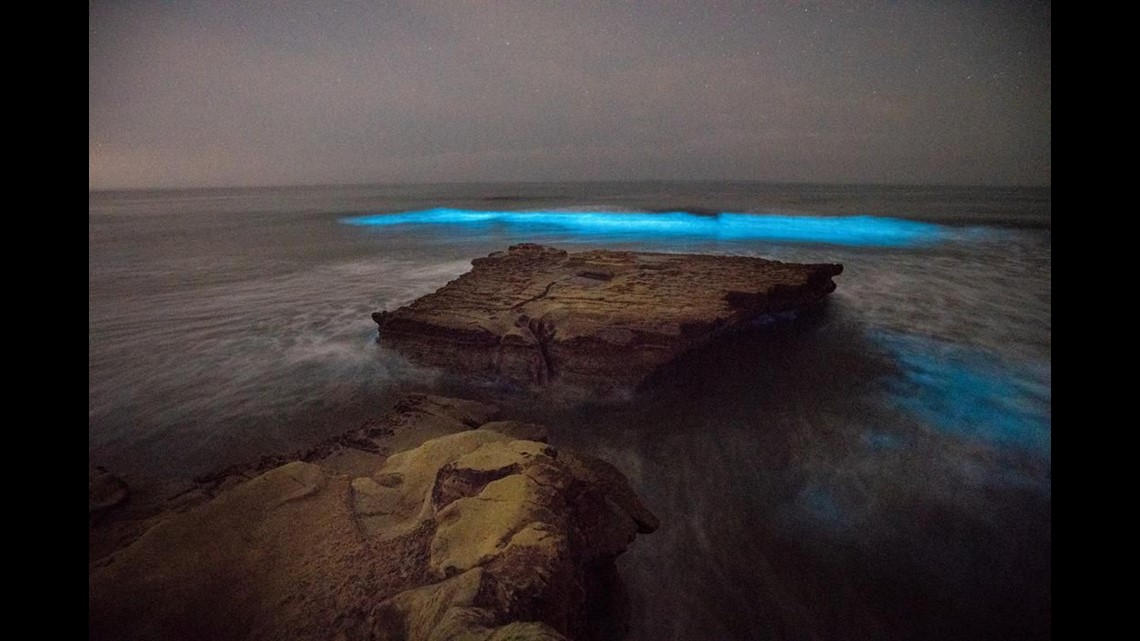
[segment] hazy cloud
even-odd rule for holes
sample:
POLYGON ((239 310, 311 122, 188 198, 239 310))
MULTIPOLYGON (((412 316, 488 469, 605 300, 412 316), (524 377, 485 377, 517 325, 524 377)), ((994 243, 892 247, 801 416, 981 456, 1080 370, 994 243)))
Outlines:
POLYGON ((1048 3, 921 2, 420 2, 139 2, 93 2, 90 11, 90 183, 92 187, 238 185, 328 182, 715 178, 788 181, 1048 184, 1050 180, 1050 20, 1048 3))

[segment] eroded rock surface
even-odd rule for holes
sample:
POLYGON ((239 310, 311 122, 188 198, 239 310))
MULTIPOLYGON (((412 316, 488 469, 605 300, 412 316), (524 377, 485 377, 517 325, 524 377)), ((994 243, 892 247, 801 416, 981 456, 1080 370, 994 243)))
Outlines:
POLYGON ((352 504, 366 535, 376 541, 395 540, 415 532, 432 531, 426 559, 428 574, 437 581, 384 600, 376 618, 387 622, 381 639, 452 639, 462 630, 488 635, 508 634, 499 627, 526 622, 529 627, 514 630, 522 638, 595 638, 620 632, 620 601, 600 599, 588 589, 610 579, 614 561, 640 533, 650 533, 658 527, 657 519, 637 498, 617 470, 537 441, 519 440, 485 428, 429 441, 419 448, 393 456, 373 477, 354 479, 352 504), (612 629, 598 631, 590 626, 609 619, 612 629))
POLYGON ((751 257, 648 253, 598 250, 575 253, 532 244, 521 244, 473 261, 473 269, 436 292, 390 312, 375 312, 380 344, 394 349, 413 361, 461 373, 498 377, 537 388, 558 380, 594 388, 636 386, 661 365, 724 330, 745 326, 758 318, 809 308, 836 288, 832 278, 843 270, 839 264, 794 264, 751 257))
POLYGON ((536 640, 617 638, 623 625, 623 600, 613 561, 641 533, 653 532, 659 524, 616 468, 592 458, 557 449, 532 437, 546 439, 542 425, 496 420, 497 408, 478 403, 412 394, 385 417, 301 454, 307 458, 273 466, 271 456, 201 481, 202 501, 159 518, 134 542, 92 562, 89 575, 90 639, 245 639, 536 640), (342 458, 347 452, 373 458, 370 471, 358 477, 342 458), (409 442, 419 435, 419 446, 384 457, 394 440, 409 442))
POLYGON ((230 466, 210 474, 198 477, 189 492, 199 492, 211 496, 273 468, 295 460, 310 462, 319 461, 326 468, 349 474, 362 474, 375 468, 377 458, 414 447, 428 439, 481 426, 499 416, 499 409, 495 406, 475 401, 411 392, 399 399, 390 412, 377 419, 370 419, 359 426, 307 448, 283 454, 266 455, 254 460, 230 466))

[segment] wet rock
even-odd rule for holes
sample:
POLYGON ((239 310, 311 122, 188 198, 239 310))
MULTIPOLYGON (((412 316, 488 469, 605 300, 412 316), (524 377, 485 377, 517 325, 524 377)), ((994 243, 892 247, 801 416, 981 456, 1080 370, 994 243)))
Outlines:
POLYGON ((418 363, 445 368, 456 373, 503 379, 538 389, 557 381, 599 389, 636 386, 661 365, 727 330, 748 326, 757 320, 814 306, 836 287, 832 278, 843 270, 839 264, 795 264, 750 257, 646 253, 598 250, 574 253, 532 244, 521 244, 473 261, 473 269, 434 293, 392 311, 372 314, 379 327, 379 342, 418 363))
POLYGON ((495 431, 522 440, 526 440, 544 442, 548 442, 548 433, 546 427, 540 424, 534 423, 515 421, 494 421, 484 424, 478 429, 483 429, 495 431))
POLYGON ((509 438, 498 433, 484 430, 470 430, 450 436, 431 440, 412 450, 398 453, 388 458, 384 466, 372 476, 355 478, 352 482, 354 512, 366 533, 379 536, 384 540, 392 539, 413 530, 433 514, 430 495, 440 468, 485 443, 509 438))
POLYGON ((92 562, 89 572, 89 639, 255 639, 546 640, 618 638, 622 621, 610 617, 621 594, 613 559, 626 550, 639 532, 650 532, 657 522, 615 467, 517 435, 544 435, 543 426, 511 421, 487 422, 499 412, 489 405, 413 394, 363 432, 381 427, 387 434, 370 437, 382 451, 395 439, 421 437, 417 447, 387 456, 367 454, 376 465, 359 477, 344 470, 339 454, 356 450, 340 441, 304 452, 311 460, 294 460, 260 472, 254 464, 212 476, 216 485, 195 484, 177 496, 196 496, 154 519, 137 539, 92 562))
POLYGON ((401 397, 389 412, 378 419, 365 420, 360 426, 306 448, 287 453, 262 456, 254 460, 242 462, 196 478, 194 488, 210 496, 214 496, 269 470, 295 460, 310 462, 320 461, 324 467, 337 472, 356 474, 375 468, 379 461, 392 452, 409 449, 433 437, 465 431, 483 424, 499 415, 498 407, 480 402, 418 393, 410 393, 401 397))
POLYGON ((428 546, 427 571, 434 582, 392 597, 381 604, 376 617, 391 639, 502 638, 548 639, 583 638, 616 633, 590 628, 595 609, 606 600, 588 591, 613 571, 613 560, 627 549, 638 533, 656 530, 657 521, 616 470, 591 458, 558 450, 542 442, 517 440, 484 428, 435 439, 412 451, 392 457, 373 477, 353 481, 353 506, 367 536, 383 542, 413 531, 434 531, 428 546), (386 484, 379 480, 397 478, 402 482, 386 484))
POLYGON ((310 603, 328 605, 336 601, 328 574, 343 574, 344 567, 335 561, 324 568, 309 567, 338 548, 349 552, 353 530, 335 492, 329 492, 329 478, 318 466, 298 461, 273 469, 221 494, 213 500, 160 521, 132 543, 89 572, 89 638, 94 639, 142 639, 269 638, 291 623, 312 632, 316 607, 311 610, 296 591, 307 581, 313 585, 310 603), (338 508, 346 523, 337 526, 338 508))

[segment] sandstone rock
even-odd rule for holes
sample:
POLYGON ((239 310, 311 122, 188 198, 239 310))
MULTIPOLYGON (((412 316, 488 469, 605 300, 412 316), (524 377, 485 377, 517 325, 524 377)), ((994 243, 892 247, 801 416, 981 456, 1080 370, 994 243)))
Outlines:
POLYGON ((471 430, 432 440, 412 450, 398 453, 388 458, 384 466, 372 476, 356 478, 352 482, 354 511, 365 533, 378 535, 384 540, 397 537, 417 527, 432 515, 431 492, 440 468, 485 443, 509 438, 499 433, 485 430, 471 430))
POLYGON ((587 588, 605 581, 596 577, 612 572, 614 558, 625 551, 638 533, 656 530, 657 521, 615 469, 581 455, 562 452, 541 442, 516 440, 485 428, 432 440, 415 450, 394 456, 374 476, 353 481, 353 506, 367 536, 382 541, 413 531, 433 530, 426 569, 438 582, 397 595, 383 602, 376 617, 391 636, 382 638, 414 640, 470 638, 573 638, 587 630, 591 607, 598 607, 587 588), (505 629, 500 626, 528 620, 532 625, 505 629))
MULTIPOLYGON (((299 583, 327 573, 337 574, 344 568, 335 563, 325 568, 306 567, 341 545, 349 545, 353 529, 339 497, 327 491, 329 479, 317 465, 297 461, 274 469, 224 493, 213 500, 160 522, 89 574, 90 639, 269 638, 273 626, 301 619, 312 625, 314 613, 295 595, 299 583), (339 511, 344 524, 337 527, 334 516, 339 511), (266 626, 266 634, 255 634, 258 626, 266 626), (271 618, 267 611, 277 605, 271 618)), ((327 587, 314 589, 314 600, 327 605, 335 600, 327 587)))
POLYGON ((524 243, 473 261, 473 269, 435 292, 398 309, 372 315, 379 327, 379 342, 418 363, 444 368, 458 373, 506 379, 532 388, 545 386, 556 380, 590 388, 633 387, 680 353, 728 329, 742 327, 760 318, 813 306, 836 287, 832 278, 843 270, 838 264, 793 264, 750 257, 646 253, 598 250, 575 253, 524 243))
POLYGON ((373 470, 382 458, 393 452, 407 450, 435 437, 469 430, 484 424, 498 415, 499 409, 495 406, 474 401, 411 392, 401 397, 389 412, 378 419, 370 419, 359 426, 307 448, 283 454, 266 455, 254 460, 232 465, 213 473, 196 477, 194 487, 188 488, 213 496, 264 472, 294 460, 310 462, 320 461, 325 469, 348 474, 358 474, 373 470))
POLYGON ((563 453, 561 461, 575 476, 600 489, 608 499, 612 501, 633 518, 639 533, 650 533, 658 529, 660 523, 656 516, 647 509, 629 485, 628 481, 622 473, 606 461, 568 451, 563 453))
POLYGON ((548 442, 548 435, 546 427, 540 424, 534 423, 515 421, 493 421, 484 424, 479 428, 498 432, 518 439, 542 442, 548 442))
POLYGON ((484 569, 478 568, 444 581, 401 593, 385 602, 377 611, 374 617, 376 625, 372 635, 379 641, 566 641, 566 637, 544 623, 532 621, 523 622, 517 621, 498 626, 494 623, 497 618, 495 611, 479 605, 479 593, 485 577, 484 569))
MULTIPOLYGON (((491 406, 417 394, 403 401, 388 415, 372 424, 396 432, 427 434, 446 427, 449 433, 388 457, 379 468, 357 478, 324 466, 348 445, 310 452, 312 461, 293 461, 258 473, 255 467, 229 469, 209 493, 195 485, 202 503, 185 505, 158 519, 130 544, 92 562, 89 575, 89 639, 122 639, 338 639, 552 641, 616 638, 609 613, 621 610, 608 605, 618 594, 614 558, 625 551, 638 532, 650 532, 657 522, 617 470, 597 460, 489 429, 497 424, 512 432, 544 433, 542 426, 515 422, 487 423, 498 411, 491 406)), ((388 447, 384 438, 372 436, 379 447, 388 447)))

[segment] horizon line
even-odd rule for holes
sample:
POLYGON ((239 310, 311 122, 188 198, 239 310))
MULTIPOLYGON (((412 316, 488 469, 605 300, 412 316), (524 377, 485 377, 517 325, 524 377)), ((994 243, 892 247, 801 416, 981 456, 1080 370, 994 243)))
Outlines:
POLYGON ((1051 184, 975 183, 931 182, 927 183, 905 182, 831 182, 725 179, 631 179, 625 180, 611 179, 567 180, 501 180, 479 181, 402 181, 289 183, 237 185, 102 187, 88 187, 89 193, 111 192, 239 190, 270 189, 297 189, 396 186, 476 186, 483 185, 634 184, 670 183, 675 184, 748 184, 777 186, 856 187, 872 186, 876 187, 1026 189, 1051 189, 1051 184))

